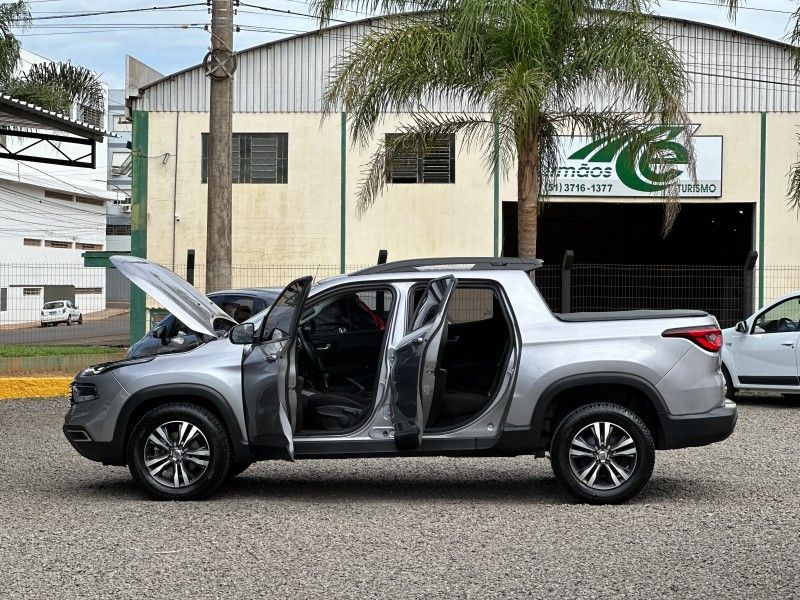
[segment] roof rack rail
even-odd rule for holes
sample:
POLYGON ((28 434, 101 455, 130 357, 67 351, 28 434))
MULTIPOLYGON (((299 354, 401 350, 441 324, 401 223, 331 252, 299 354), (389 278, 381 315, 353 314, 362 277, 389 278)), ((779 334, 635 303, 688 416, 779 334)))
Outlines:
POLYGON ((351 275, 369 275, 374 274, 440 270, 444 271, 453 270, 514 270, 531 271, 542 266, 543 262, 539 259, 528 259, 512 257, 448 257, 446 258, 425 258, 404 260, 384 263, 373 266, 351 273, 351 275))

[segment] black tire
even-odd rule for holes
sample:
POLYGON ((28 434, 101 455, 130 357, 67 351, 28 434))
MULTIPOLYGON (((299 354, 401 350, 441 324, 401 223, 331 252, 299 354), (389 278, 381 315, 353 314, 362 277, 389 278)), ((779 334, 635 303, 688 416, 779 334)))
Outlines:
POLYGON ((721 369, 725 382, 725 397, 732 400, 734 399, 736 394, 736 390, 733 385, 732 379, 729 372, 727 368, 723 365, 721 369))
POLYGON ((66 319, 65 323, 67 326, 71 326, 72 324, 70 316, 69 315, 66 319))
POLYGON ((82 315, 81 313, 78 318, 77 323, 78 325, 82 325, 83 324, 83 320, 82 315))
POLYGON ((234 462, 232 464, 227 477, 231 479, 239 475, 245 471, 251 466, 252 462, 243 462, 245 463, 234 462))
MULTIPOLYGON (((655 450, 652 436, 648 428, 638 416, 631 411, 619 405, 606 403, 597 403, 581 407, 567 415, 559 424, 551 443, 551 464, 556 477, 563 486, 579 501, 595 504, 613 504, 625 502, 639 493, 650 478, 655 464, 655 450), (635 458, 619 455, 616 460, 626 462, 630 467, 629 475, 618 484, 611 480, 612 466, 606 463, 599 464, 594 457, 580 456, 575 458, 576 463, 583 460, 581 468, 585 465, 589 467, 593 463, 597 464, 596 470, 598 474, 597 486, 603 478, 616 487, 608 489, 597 489, 580 480, 579 476, 570 459, 570 451, 573 441, 577 435, 598 422, 607 422, 613 424, 612 435, 615 430, 622 440, 621 432, 632 438, 636 452, 635 458)), ((613 472, 618 480, 620 472, 616 467, 613 472)), ((607 448, 614 445, 609 435, 607 448)), ((609 463, 615 462, 608 458, 609 463)))
MULTIPOLYGON (((127 461, 132 477, 156 500, 200 500, 209 497, 227 479, 232 463, 232 450, 228 435, 222 423, 213 413, 201 407, 186 403, 171 403, 154 408, 143 416, 133 428, 127 446, 127 461), (146 445, 150 436, 159 426, 176 422, 185 422, 198 428, 207 444, 209 456, 205 469, 196 479, 181 487, 171 487, 157 480, 150 472, 145 464, 146 445)), ((162 471, 167 476, 175 469, 168 464, 162 471)))

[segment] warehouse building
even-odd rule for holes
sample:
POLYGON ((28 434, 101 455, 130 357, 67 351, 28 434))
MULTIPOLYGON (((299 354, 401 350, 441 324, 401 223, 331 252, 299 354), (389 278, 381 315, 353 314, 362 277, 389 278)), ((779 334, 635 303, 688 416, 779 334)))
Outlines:
MULTIPOLYGON (((347 48, 378 23, 374 20, 363 20, 258 46, 239 53, 234 86, 233 203, 234 265, 306 265, 338 270, 373 262, 380 248, 388 249, 392 260, 423 255, 513 255, 516 251, 515 176, 486 172, 479 149, 463 149, 457 139, 445 140, 430 155, 408 157, 407 169, 394 169, 394 179, 376 205, 359 218, 356 211, 356 194, 363 169, 375 149, 351 146, 346 113, 322 119, 321 99, 330 69, 347 48)), ((560 263, 566 249, 575 251, 577 262, 741 266, 752 249, 760 252, 756 289, 762 300, 772 294, 766 265, 800 265, 800 244, 796 244, 797 216, 786 204, 787 174, 797 157, 800 96, 788 45, 700 23, 658 18, 660 28, 686 61, 693 85, 686 103, 694 126, 697 182, 677 165, 674 176, 680 185, 682 210, 670 235, 661 236, 663 206, 658 187, 642 172, 628 173, 596 153, 597 140, 563 138, 564 160, 540 220, 539 255, 548 263, 560 263)), ((205 169, 210 83, 199 65, 139 87, 129 85, 127 104, 133 128, 133 252, 177 268, 186 262, 187 250, 195 249, 198 266, 204 262, 207 190, 205 169)), ((382 134, 391 134, 403 120, 403 114, 386 116, 382 134)), ((679 132, 664 128, 659 139, 681 144, 679 132)), ((455 111, 455 107, 439 106, 434 110, 455 111)))

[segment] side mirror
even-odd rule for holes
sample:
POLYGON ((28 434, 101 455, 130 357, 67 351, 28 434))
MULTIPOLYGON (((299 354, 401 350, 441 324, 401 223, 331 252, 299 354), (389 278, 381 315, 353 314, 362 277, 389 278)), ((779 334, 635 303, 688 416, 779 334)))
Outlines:
POLYGON ((151 334, 153 338, 159 339, 163 340, 166 332, 166 328, 163 326, 158 326, 157 328, 153 330, 152 334, 151 334))
POLYGON ((742 321, 741 321, 736 324, 735 329, 737 332, 745 334, 748 330, 746 322, 742 321))
POLYGON ((242 345, 253 343, 255 335, 255 327, 253 323, 242 323, 233 327, 230 331, 230 337, 231 343, 242 345))

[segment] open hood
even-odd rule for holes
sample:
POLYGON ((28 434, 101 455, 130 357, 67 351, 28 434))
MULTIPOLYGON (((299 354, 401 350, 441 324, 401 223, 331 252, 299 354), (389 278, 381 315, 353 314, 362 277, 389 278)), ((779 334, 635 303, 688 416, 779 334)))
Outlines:
POLYGON ((220 337, 215 328, 215 322, 222 320, 236 326, 237 322, 213 302, 186 281, 166 268, 142 258, 127 256, 112 256, 110 259, 113 264, 124 276, 163 306, 193 331, 215 337, 220 337))

